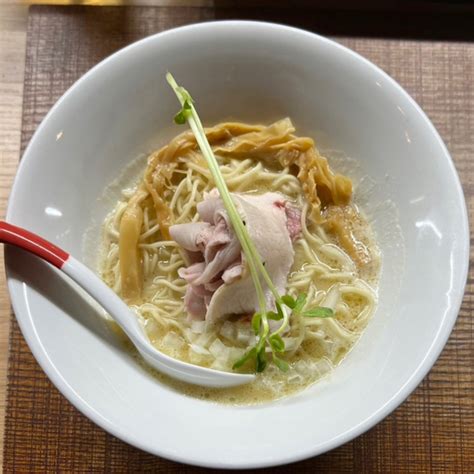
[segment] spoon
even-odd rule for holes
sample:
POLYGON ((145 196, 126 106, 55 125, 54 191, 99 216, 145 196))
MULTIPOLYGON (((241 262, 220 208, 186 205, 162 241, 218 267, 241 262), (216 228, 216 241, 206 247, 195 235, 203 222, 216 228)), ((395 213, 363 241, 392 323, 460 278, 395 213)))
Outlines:
POLYGON ((256 377, 252 374, 242 374, 220 371, 197 366, 177 360, 162 353, 152 346, 139 320, 122 299, 96 275, 82 263, 57 246, 38 236, 26 230, 0 220, 0 242, 14 245, 36 255, 62 271, 78 284, 100 304, 123 330, 130 339, 146 362, 155 369, 171 377, 188 383, 210 387, 232 387, 252 382, 256 377))

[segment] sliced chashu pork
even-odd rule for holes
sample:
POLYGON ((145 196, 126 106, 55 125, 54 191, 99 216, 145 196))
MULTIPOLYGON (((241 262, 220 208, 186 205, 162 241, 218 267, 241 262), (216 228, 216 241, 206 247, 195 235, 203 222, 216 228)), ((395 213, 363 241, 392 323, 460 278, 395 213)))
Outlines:
MULTIPOLYGON (((250 314, 258 310, 258 303, 253 282, 242 252, 240 244, 232 229, 226 212, 217 190, 213 190, 196 208, 203 222, 175 225, 169 228, 171 236, 186 252, 190 266, 179 270, 179 275, 188 282, 185 303, 190 316, 197 319, 204 319, 211 323, 230 315, 250 314)), ((301 230, 300 211, 285 200, 279 193, 266 193, 262 195, 250 195, 233 193, 232 196, 239 212, 274 284, 280 293, 284 293, 288 275, 294 259, 292 241, 296 240, 301 230)), ((274 301, 269 291, 263 283, 268 306, 274 309, 274 301)))

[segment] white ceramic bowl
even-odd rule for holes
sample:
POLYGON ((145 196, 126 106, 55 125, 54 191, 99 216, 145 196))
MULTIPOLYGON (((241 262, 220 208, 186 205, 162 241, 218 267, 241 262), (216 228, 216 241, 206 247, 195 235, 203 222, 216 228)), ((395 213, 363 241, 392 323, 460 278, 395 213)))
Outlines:
POLYGON ((106 186, 118 176, 133 157, 182 129, 171 125, 178 104, 164 77, 168 70, 192 92, 205 123, 212 123, 229 117, 264 122, 282 116, 293 117, 298 133, 325 137, 322 143, 347 153, 358 162, 357 176, 369 176, 360 187, 372 182, 366 209, 374 217, 384 258, 378 311, 353 351, 331 376, 297 396, 259 406, 247 407, 223 406, 188 398, 161 385, 138 366, 103 326, 96 310, 51 268, 18 250, 7 248, 8 282, 14 309, 25 337, 35 357, 58 389, 83 413, 112 434, 144 450, 173 460, 205 466, 238 468, 270 466, 311 457, 345 443, 368 429, 396 408, 420 382, 436 360, 453 327, 462 298, 468 264, 468 222, 462 190, 450 156, 432 124, 408 94, 382 71, 355 53, 327 39, 299 30, 271 24, 247 22, 225 22, 194 25, 161 33, 134 44, 111 56, 82 77, 56 104, 40 126, 23 157, 12 192, 7 219, 47 237, 77 257, 82 259, 84 231, 92 225, 92 240, 98 241, 98 224, 112 207, 112 202, 100 199, 106 186), (395 226, 394 209, 398 210, 399 229, 395 226))

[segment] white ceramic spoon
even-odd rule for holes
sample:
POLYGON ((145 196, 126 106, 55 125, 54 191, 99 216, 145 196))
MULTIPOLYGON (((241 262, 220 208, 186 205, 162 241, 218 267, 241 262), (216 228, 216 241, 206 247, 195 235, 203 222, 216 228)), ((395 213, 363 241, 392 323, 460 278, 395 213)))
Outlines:
POLYGON ((26 230, 0 220, 0 242, 11 244, 26 250, 42 258, 62 271, 76 282, 102 306, 125 332, 147 363, 154 368, 176 379, 193 384, 211 387, 228 387, 241 385, 253 381, 255 377, 253 374, 241 374, 219 371, 189 364, 170 357, 160 352, 152 346, 144 330, 137 317, 133 314, 128 306, 102 280, 83 264, 61 249, 44 239, 26 230))

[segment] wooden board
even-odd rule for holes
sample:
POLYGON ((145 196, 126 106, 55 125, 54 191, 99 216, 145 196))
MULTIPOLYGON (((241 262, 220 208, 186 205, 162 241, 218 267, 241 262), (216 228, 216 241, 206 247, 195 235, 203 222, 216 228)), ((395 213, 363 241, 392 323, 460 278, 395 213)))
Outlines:
MULTIPOLYGON (((27 15, 27 7, 23 5, 6 5, 0 0, 0 218, 4 218, 11 185, 17 168, 20 143, 21 115, 23 83, 24 58, 26 43, 27 15)), ((0 442, 3 446, 4 417, 6 410, 7 367, 10 320, 10 306, 4 272, 3 252, 0 250, 0 421, 0 442)), ((0 466, 3 461, 3 451, 0 445, 0 466)))
MULTIPOLYGON (((398 410, 367 433, 334 451, 294 465, 270 470, 279 473, 295 469, 299 472, 474 472, 474 372, 473 271, 471 271, 464 301, 454 332, 436 365, 418 388, 398 410)), ((103 431, 78 412, 51 384, 33 358, 20 333, 16 321, 11 324, 7 406, 4 448, 4 472, 132 472, 147 471, 172 472, 206 472, 206 470, 184 466, 149 455, 127 445, 103 431)), ((244 16, 236 9, 194 8, 147 8, 32 7, 29 18, 24 93, 22 140, 23 149, 44 115, 64 91, 79 77, 101 59, 134 40, 173 26, 215 18, 244 16)), ((338 41, 359 52, 383 68, 406 88, 427 112, 449 147, 462 180, 473 223, 472 208, 474 197, 474 44, 347 38, 338 37, 338 41)), ((267 18, 285 20, 281 11, 274 15, 269 13, 267 18)), ((303 24, 308 28, 315 27, 307 18, 303 24)))

